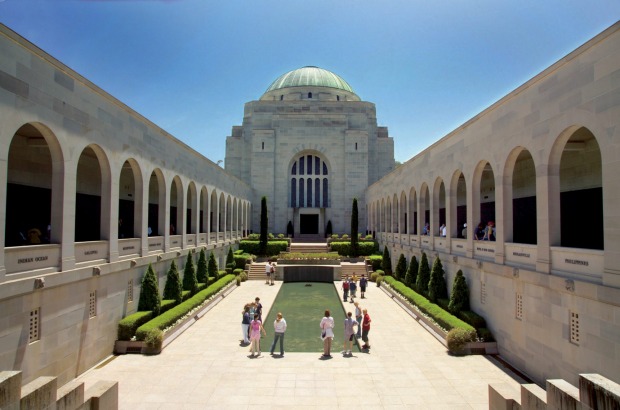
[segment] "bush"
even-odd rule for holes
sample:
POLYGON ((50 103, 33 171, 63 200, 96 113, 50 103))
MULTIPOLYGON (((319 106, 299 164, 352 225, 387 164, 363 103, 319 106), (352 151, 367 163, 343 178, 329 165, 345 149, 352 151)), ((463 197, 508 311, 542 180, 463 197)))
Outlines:
POLYGON ((239 286, 240 286, 241 282, 241 278, 238 276, 236 276, 236 285, 239 286))
POLYGON ((460 328, 472 330, 475 334, 475 329, 470 325, 446 311, 439 306, 427 300, 425 297, 410 289, 400 282, 391 277, 385 277, 384 281, 392 287, 406 299, 413 304, 417 306, 420 311, 430 316, 442 327, 447 330, 450 330, 454 328, 460 328))
POLYGON ((170 299, 175 300, 178 305, 182 300, 182 295, 183 289, 181 284, 179 275, 178 270, 176 264, 174 260, 172 260, 171 265, 168 271, 164 290, 163 295, 163 299, 170 299))
POLYGON ((337 234, 332 234, 331 237, 331 239, 339 239, 339 235, 337 234))
POLYGON ((203 290, 182 303, 139 327, 136 332, 136 336, 137 340, 145 340, 149 331, 152 329, 156 328, 163 330, 173 324, 179 319, 185 316, 190 311, 196 307, 201 305, 204 301, 218 292, 231 282, 235 280, 235 276, 231 274, 219 280, 212 285, 203 290))
POLYGON ((421 261, 419 267, 416 283, 416 291, 426 296, 428 291, 428 283, 430 279, 430 270, 426 254, 422 251, 421 261))
POLYGON ((183 289, 190 292, 191 294, 195 294, 197 291, 197 280, 196 273, 193 262, 193 257, 191 251, 187 256, 186 264, 184 269, 183 282, 183 289))
POLYGON ((476 329, 482 328, 486 328, 486 322, 484 318, 473 311, 468 310, 466 311, 462 311, 457 315, 460 319, 471 325, 476 329))
POLYGON ((458 315, 458 313, 464 310, 469 310, 469 292, 465 277, 462 272, 462 270, 458 270, 454 280, 448 308, 451 313, 458 315))
POLYGON ((398 260, 396 268, 394 272, 394 277, 398 280, 402 281, 405 277, 406 271, 407 269, 406 260, 403 254, 401 253, 398 260))
POLYGON ((406 273, 404 282, 406 286, 410 288, 415 290, 415 285, 417 277, 419 266, 417 259, 414 254, 411 259, 406 273))
POLYGON ((247 235, 247 239, 251 241, 259 241, 260 239, 260 234, 254 233, 247 235))
POLYGON ((169 310, 177 304, 178 303, 174 300, 170 299, 165 299, 161 301, 161 305, 160 314, 161 314, 169 310))
POLYGON ((492 334, 489 329, 485 328, 478 328, 477 330, 478 338, 483 342, 494 342, 495 340, 492 334))
POLYGON ((207 266, 206 253, 203 247, 200 252, 199 259, 197 263, 197 270, 196 274, 197 282, 202 283, 207 283, 207 266))
POLYGON ((459 353, 464 347, 468 342, 472 342, 476 341, 476 331, 472 329, 454 328, 449 331, 446 338, 448 349, 451 353, 459 353))
MULTIPOLYGON (((266 256, 271 256, 278 255, 282 252, 286 251, 288 247, 288 241, 268 241, 266 249, 266 256)), ((239 245, 240 249, 249 254, 260 255, 259 248, 259 242, 257 241, 242 240, 239 245)))
POLYGON ((228 250, 226 261, 225 263, 226 267, 230 267, 228 266, 235 263, 233 253, 232 247, 229 247, 229 252, 228 250))
POLYGON ((213 252, 211 252, 209 257, 208 264, 208 268, 207 270, 209 279, 210 278, 214 277, 213 278, 217 276, 218 266, 213 252))
POLYGON ((128 341, 134 336, 136 331, 140 326, 149 321, 154 317, 152 311, 141 311, 127 316, 120 321, 119 320, 117 331, 117 340, 128 341))
POLYGON ((245 253, 244 254, 242 250, 240 253, 236 254, 233 256, 235 268, 233 269, 245 269, 246 261, 252 257, 250 254, 245 253))
POLYGON ((380 286, 381 284, 384 280, 385 276, 380 275, 376 278, 376 282, 377 286, 380 286))
POLYGON ((244 269, 237 268, 233 270, 233 274, 238 275, 240 275, 243 271, 244 273, 244 269))
POLYGON ((442 264, 438 256, 435 259, 431 273, 430 279, 428 285, 428 292, 429 300, 436 303, 438 299, 443 298, 447 298, 447 285, 444 276, 445 272, 444 272, 442 264))
POLYGON ((371 264, 373 272, 381 269, 381 266, 383 258, 381 255, 370 255, 368 258, 371 264))
POLYGON ((347 240, 349 239, 349 235, 348 234, 344 234, 340 237, 342 238, 340 239, 347 240))
MULTIPOLYGON (((352 247, 350 242, 331 242, 330 245, 331 249, 341 255, 350 256, 354 255, 352 247)), ((374 252, 375 248, 374 242, 358 242, 358 256, 363 256, 370 255, 374 252)))
POLYGON ((376 282, 377 278, 380 276, 384 276, 384 272, 382 270, 378 270, 374 272, 373 271, 370 277, 370 279, 372 282, 376 282))
POLYGON ((158 286, 158 278, 150 263, 142 280, 140 292, 140 296, 138 306, 138 311, 152 311, 155 317, 159 314, 161 305, 158 286))
POLYGON ((244 271, 240 273, 239 276, 242 282, 243 282, 247 281, 248 277, 247 273, 244 271))
POLYGON ((156 349, 161 349, 163 344, 163 331, 157 328, 149 330, 146 335, 144 340, 146 344, 149 348, 156 349))
POLYGON ((386 245, 384 248, 382 263, 381 269, 387 274, 385 275, 390 275, 392 270, 391 260, 390 253, 386 245))
POLYGON ((283 234, 278 234, 277 237, 279 239, 284 239, 285 237, 285 235, 283 234))

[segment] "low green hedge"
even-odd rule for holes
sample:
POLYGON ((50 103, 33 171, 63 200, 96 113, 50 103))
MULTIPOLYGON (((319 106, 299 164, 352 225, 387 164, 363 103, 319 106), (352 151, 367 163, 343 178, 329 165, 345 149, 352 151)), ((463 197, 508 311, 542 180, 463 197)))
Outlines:
POLYGON ((176 301, 172 299, 161 300, 160 314, 161 314, 169 310, 175 306, 176 305, 176 301))
POLYGON ((427 299, 421 295, 415 292, 399 281, 389 276, 385 276, 383 280, 412 303, 418 307, 421 311, 430 316, 442 327, 449 331, 455 328, 460 328, 469 331, 473 331, 475 335, 474 327, 449 313, 436 304, 432 303, 427 299))
POLYGON ((474 327, 475 329, 486 328, 486 322, 484 318, 476 313, 472 311, 462 311, 457 315, 460 319, 474 327))
POLYGON ((382 255, 370 255, 368 258, 372 266, 373 271, 377 271, 377 270, 381 269, 381 266, 383 258, 382 255))
MULTIPOLYGON (((262 256, 272 256, 277 255, 281 252, 287 251, 288 245, 288 241, 268 241, 267 246, 266 255, 262 256)), ((242 240, 239 244, 239 249, 242 249, 244 252, 255 255, 259 255, 259 241, 246 240, 242 240)))
MULTIPOLYGON (((346 256, 352 255, 352 250, 350 241, 341 241, 337 242, 331 242, 330 244, 331 250, 337 252, 341 255, 346 256)), ((376 249, 374 242, 358 242, 358 252, 359 256, 364 256, 371 255, 376 249)))
POLYGON ((118 323, 117 334, 117 340, 129 341, 134 335, 137 329, 144 324, 148 322, 152 319, 152 311, 140 311, 133 314, 129 315, 124 318, 118 323))
POLYGON ((136 339, 139 340, 144 341, 151 329, 158 328, 162 330, 176 322, 180 318, 186 315, 190 311, 204 302, 208 298, 214 295, 231 282, 235 280, 235 275, 230 274, 220 279, 212 285, 171 309, 144 324, 137 329, 136 334, 136 339))

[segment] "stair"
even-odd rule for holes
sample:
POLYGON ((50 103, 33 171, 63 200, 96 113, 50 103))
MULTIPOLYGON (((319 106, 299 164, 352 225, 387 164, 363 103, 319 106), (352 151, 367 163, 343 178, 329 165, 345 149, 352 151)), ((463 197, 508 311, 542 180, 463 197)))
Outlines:
POLYGON ((325 253, 329 251, 329 248, 327 244, 323 242, 324 243, 291 243, 290 248, 290 253, 325 253))
POLYGON ((359 279, 363 273, 368 279, 369 276, 367 270, 367 265, 363 262, 357 263, 341 262, 341 279, 348 275, 350 278, 355 274, 359 280, 359 279))
POLYGON ((265 269, 266 262, 260 262, 258 263, 252 263, 248 272, 248 280, 263 280, 263 282, 266 278, 265 269))

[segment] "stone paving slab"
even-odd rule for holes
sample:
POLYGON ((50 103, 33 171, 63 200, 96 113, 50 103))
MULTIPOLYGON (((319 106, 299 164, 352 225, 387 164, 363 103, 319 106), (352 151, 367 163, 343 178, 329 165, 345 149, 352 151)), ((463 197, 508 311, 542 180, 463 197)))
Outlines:
MULTIPOLYGON (((127 355, 116 357, 104 365, 93 368, 78 378, 88 388, 98 380, 117 380, 119 384, 119 409, 315 409, 360 407, 366 409, 410 408, 415 409, 488 409, 488 384, 499 382, 515 383, 513 374, 507 372, 486 356, 470 356, 456 357, 448 355, 446 348, 415 321, 385 293, 371 283, 367 292, 367 298, 359 300, 361 307, 367 308, 372 320, 369 337, 371 348, 368 353, 354 352, 351 357, 341 356, 343 336, 336 334, 331 360, 321 360, 321 350, 314 353, 285 353, 283 358, 269 356, 270 340, 263 339, 261 343, 263 354, 257 358, 249 358, 248 346, 240 346, 242 306, 259 295, 263 304, 265 318, 281 285, 268 286, 258 281, 245 282, 187 330, 157 356, 127 355)), ((317 339, 320 335, 319 325, 325 306, 316 309, 316 319, 307 325, 316 327, 317 339)), ((345 303, 347 310, 354 310, 353 304, 345 303)), ((334 284, 340 290, 340 281, 334 284)))

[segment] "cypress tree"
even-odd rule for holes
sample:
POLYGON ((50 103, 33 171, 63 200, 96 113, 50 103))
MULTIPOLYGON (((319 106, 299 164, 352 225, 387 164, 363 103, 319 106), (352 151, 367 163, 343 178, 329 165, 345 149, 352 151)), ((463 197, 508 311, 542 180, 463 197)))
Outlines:
POLYGON ((352 210, 351 217, 351 256, 357 257, 359 254, 359 250, 358 227, 358 207, 357 198, 353 198, 352 210))
POLYGON ((211 277, 217 278, 218 272, 218 268, 216 260, 213 252, 211 252, 209 257, 208 266, 208 276, 211 277))
POLYGON ((459 269, 454 279, 452 291, 450 296, 450 300, 448 308, 453 315, 458 315, 459 312, 469 310, 469 292, 467 283, 465 278, 461 270, 459 269))
POLYGON ((384 250, 382 262, 382 269, 386 275, 391 275, 392 268, 391 261, 390 253, 386 245, 384 248, 384 250))
POLYGON ((394 272, 394 276, 397 280, 402 281, 405 277, 406 272, 407 270, 406 259, 402 253, 401 253, 398 260, 395 271, 394 272))
POLYGON ((331 237, 333 230, 331 220, 328 220, 327 226, 326 227, 325 234, 327 238, 331 237))
POLYGON ((158 280, 157 275, 153 269, 150 263, 142 279, 141 285, 140 296, 138 306, 138 311, 152 311, 154 316, 159 315, 161 305, 161 301, 159 295, 158 280))
POLYGON ((226 267, 234 269, 234 259, 233 254, 232 247, 229 247, 229 249, 226 260, 226 267))
POLYGON ((407 270, 404 283, 411 289, 415 290, 415 287, 419 265, 417 259, 414 254, 412 257, 407 270))
POLYGON ((184 270, 183 283, 183 290, 189 290, 192 296, 196 293, 197 289, 197 279, 196 272, 194 267, 192 254, 191 252, 187 254, 187 259, 184 270))
POLYGON ((438 256, 437 256, 434 262, 429 282, 429 290, 428 292, 430 301, 436 303, 438 299, 443 299, 447 298, 447 286, 444 275, 445 273, 441 262, 438 256))
POLYGON ((261 200, 261 205, 260 228, 259 250, 259 254, 263 256, 267 254, 268 234, 268 222, 267 203, 267 199, 264 195, 261 200))
POLYGON ((200 283, 207 283, 207 267, 206 254, 204 248, 202 248, 200 252, 199 259, 197 265, 197 281, 200 283))
POLYGON ((430 279, 430 269, 427 257, 423 251, 422 254, 416 281, 416 286, 417 292, 426 296, 428 291, 428 283, 430 279))
POLYGON ((163 297, 166 300, 175 300, 178 305, 182 300, 182 290, 183 290, 178 270, 176 264, 173 259, 171 265, 168 271, 164 290, 163 297))

